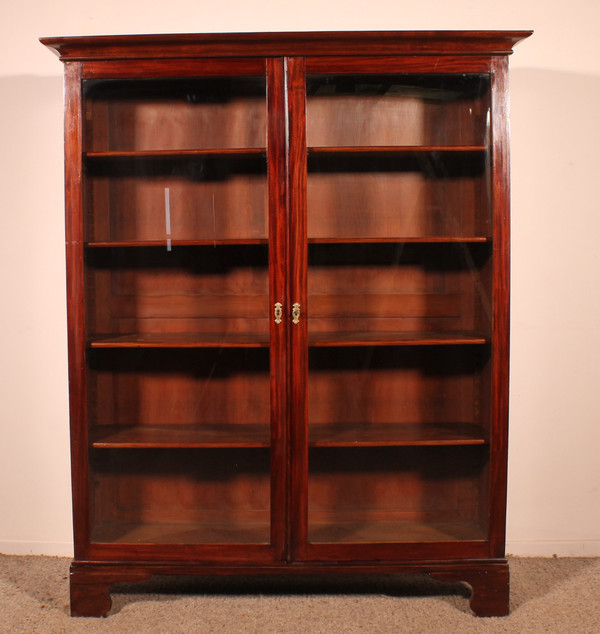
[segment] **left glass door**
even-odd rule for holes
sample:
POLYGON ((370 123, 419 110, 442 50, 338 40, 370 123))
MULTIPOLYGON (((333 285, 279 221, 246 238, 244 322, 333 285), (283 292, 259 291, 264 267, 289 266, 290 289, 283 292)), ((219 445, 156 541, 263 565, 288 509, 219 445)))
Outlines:
POLYGON ((262 61, 263 73, 233 77, 227 67, 204 76, 137 79, 88 79, 83 82, 83 184, 87 434, 89 458, 89 541, 99 546, 125 544, 203 548, 219 552, 255 544, 257 557, 273 558, 273 546, 283 542, 277 528, 283 524, 277 503, 284 480, 277 456, 282 455, 281 420, 273 404, 272 377, 282 353, 283 335, 274 330, 271 308, 282 293, 270 272, 278 259, 279 246, 271 240, 277 215, 268 183, 277 181, 277 161, 269 161, 269 149, 282 141, 273 137, 267 112, 268 74, 262 61))

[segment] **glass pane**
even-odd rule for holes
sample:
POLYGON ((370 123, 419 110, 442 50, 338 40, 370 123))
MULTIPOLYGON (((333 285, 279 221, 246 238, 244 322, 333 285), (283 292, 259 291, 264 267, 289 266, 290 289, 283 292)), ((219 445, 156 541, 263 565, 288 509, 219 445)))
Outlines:
POLYGON ((266 84, 264 77, 230 78, 116 81, 87 81, 84 87, 86 118, 84 139, 87 181, 85 203, 90 212, 85 239, 90 242, 122 241, 241 240, 267 240, 266 84))
POLYGON ((266 544, 270 542, 271 457, 269 249, 266 137, 266 89, 265 78, 238 78, 90 81, 84 85, 85 237, 87 371, 87 408, 90 448, 91 535, 94 542, 165 544, 266 544))
POLYGON ((92 540, 99 541, 162 543, 268 543, 270 539, 270 439, 269 362, 267 349, 219 349, 214 350, 150 349, 96 350, 90 358, 89 409, 92 462, 92 540))
POLYGON ((88 249, 86 256, 88 283, 87 307, 88 313, 88 334, 95 338, 139 334, 185 338, 196 336, 202 341, 210 340, 210 336, 221 337, 222 342, 228 341, 259 345, 267 345, 269 329, 269 267, 267 245, 240 245, 173 246, 171 252, 163 247, 108 247, 88 249))
POLYGON ((409 74, 361 75, 315 75, 307 77, 307 142, 310 147, 330 146, 460 146, 483 145, 487 142, 489 121, 489 77, 485 75, 413 75, 409 74))
POLYGON ((344 334, 379 333, 384 337, 400 333, 417 337, 419 333, 429 337, 436 335, 474 335, 489 336, 491 327, 491 307, 489 290, 491 265, 491 249, 488 243, 441 242, 420 244, 408 243, 336 242, 309 245, 308 253, 309 267, 308 280, 309 338, 315 343, 334 334, 340 339, 344 334))
POLYGON ((489 140, 489 77, 482 75, 447 76, 439 75, 334 75, 309 77, 307 102, 308 170, 307 201, 308 224, 309 436, 308 538, 311 543, 347 543, 478 540, 486 538, 491 376, 490 362, 492 257, 489 140))
POLYGON ((206 78, 125 80, 88 80, 84 82, 85 134, 85 150, 90 151, 142 151, 253 148, 266 148, 266 77, 216 77, 206 78))
POLYGON ((309 356, 309 486, 308 496, 309 542, 428 541, 484 538, 487 521, 479 501, 487 497, 487 467, 489 428, 489 349, 485 346, 472 346, 466 351, 460 346, 364 346, 313 348, 309 356))
POLYGON ((489 78, 485 76, 414 76, 408 75, 350 76, 318 76, 309 78, 307 107, 308 167, 307 195, 309 239, 358 238, 486 237, 491 235, 489 163, 489 78))
POLYGON ((461 540, 480 540, 486 538, 486 519, 480 511, 480 499, 487 494, 484 486, 487 454, 478 448, 464 447, 455 448, 361 447, 362 448, 313 449, 310 454, 309 513, 309 543, 439 542, 461 540))
POLYGON ((91 242, 130 241, 159 241, 166 245, 171 241, 194 240, 214 241, 251 239, 267 241, 267 170, 266 155, 240 155, 184 156, 163 156, 101 157, 88 159, 88 185, 85 198, 87 208, 94 208, 94 216, 87 228, 86 239, 91 242))

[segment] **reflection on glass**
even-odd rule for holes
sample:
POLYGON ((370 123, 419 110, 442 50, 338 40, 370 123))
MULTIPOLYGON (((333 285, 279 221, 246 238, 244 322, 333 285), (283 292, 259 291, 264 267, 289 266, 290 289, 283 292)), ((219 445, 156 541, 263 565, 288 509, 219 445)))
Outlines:
POLYGON ((193 334, 220 337, 231 337, 232 342, 251 343, 267 345, 269 328, 269 301, 268 246, 259 245, 181 246, 175 245, 170 252, 165 247, 118 247, 89 249, 86 255, 90 290, 87 296, 88 322, 88 333, 96 339, 103 336, 131 334, 135 333, 162 336, 193 334))
POLYGON ((489 187, 489 78, 483 75, 441 76, 383 75, 375 76, 309 76, 307 106, 308 170, 307 194, 309 239, 355 238, 368 239, 450 237, 485 237, 491 235, 489 187))
POLYGON ((89 242, 265 240, 267 236, 266 82, 264 77, 228 78, 116 81, 88 81, 84 83, 84 101, 86 112, 84 135, 87 181, 85 195, 87 208, 93 210, 85 236, 89 242))
POLYGON ((488 487, 492 246, 489 146, 490 85, 488 75, 331 75, 308 77, 307 118, 308 158, 307 201, 308 227, 308 302, 309 346, 308 415, 309 433, 308 538, 311 543, 351 543, 474 540, 485 539, 488 520, 483 514, 488 487))
POLYGON ((489 281, 491 262, 491 251, 488 243, 467 244, 459 242, 417 244, 395 243, 363 243, 341 242, 330 244, 310 244, 308 251, 309 335, 317 344, 321 335, 339 336, 345 333, 379 333, 383 339, 396 333, 453 334, 478 334, 489 338, 491 324, 491 310, 490 295, 486 288, 489 281))
POLYGON ((85 135, 87 151, 152 151, 177 150, 266 148, 266 81, 264 77, 217 77, 209 78, 123 80, 89 80, 84 83, 85 135))
POLYGON ((270 538, 269 519, 270 476, 269 449, 231 449, 169 450, 151 449, 146 451, 126 450, 96 452, 92 459, 93 499, 92 541, 110 543, 171 544, 267 544, 270 538))
POLYGON ((479 146, 487 143, 490 105, 489 77, 485 75, 316 75, 307 77, 307 140, 309 147, 368 146, 479 146))
POLYGON ((96 350, 90 355, 89 392, 95 396, 88 404, 92 453, 93 509, 92 525, 93 539, 99 541, 162 543, 266 543, 269 539, 270 489, 270 390, 268 349, 237 348, 194 349, 127 349, 96 350))
POLYGON ((87 354, 88 374, 87 407, 90 454, 91 537, 93 542, 156 544, 269 544, 271 481, 270 448, 269 269, 266 134, 266 85, 264 77, 232 78, 84 81, 85 238, 87 354))
POLYGON ((461 346, 366 346, 312 348, 309 357, 309 479, 308 504, 309 538, 310 542, 432 541, 482 538, 487 521, 475 501, 486 496, 489 409, 484 403, 484 386, 489 385, 489 347, 472 345, 467 351, 461 346))
POLYGON ((488 455, 477 447, 448 448, 444 447, 363 447, 353 448, 312 449, 310 455, 309 506, 309 543, 436 542, 485 539, 487 520, 479 510, 478 496, 486 497, 485 480, 485 465, 488 455))

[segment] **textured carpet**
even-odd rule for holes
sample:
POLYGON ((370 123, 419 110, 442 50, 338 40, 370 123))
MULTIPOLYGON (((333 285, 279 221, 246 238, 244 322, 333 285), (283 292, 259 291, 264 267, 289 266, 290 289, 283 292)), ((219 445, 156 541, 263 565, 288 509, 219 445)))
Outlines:
POLYGON ((0 632, 73 632, 188 633, 192 632, 247 633, 396 633, 403 632, 426 633, 515 632, 600 633, 600 559, 572 558, 511 558, 511 613, 508 617, 483 619, 472 616, 468 606, 468 590, 461 584, 443 584, 424 577, 377 577, 368 581, 356 578, 243 578, 156 578, 144 584, 116 586, 112 594, 113 606, 107 619, 73 618, 68 617, 68 559, 48 557, 21 557, 0 555, 0 632))

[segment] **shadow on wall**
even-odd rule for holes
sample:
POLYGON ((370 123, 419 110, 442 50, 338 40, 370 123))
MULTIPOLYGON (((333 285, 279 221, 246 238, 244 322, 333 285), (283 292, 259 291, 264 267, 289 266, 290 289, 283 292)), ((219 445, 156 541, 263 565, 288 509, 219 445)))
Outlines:
MULTIPOLYGON (((44 141, 52 137, 52 132, 59 132, 62 140, 62 130, 63 84, 62 75, 48 77, 24 76, 8 76, 0 77, 0 93, 3 97, 1 106, 2 112, 0 123, 4 139, 18 139, 18 144, 41 146, 44 141)), ((13 150, 18 149, 13 146, 13 150)))
POLYGON ((554 222, 560 223, 561 230, 579 230, 587 225, 590 219, 586 219, 584 225, 573 225, 573 213, 576 218, 592 205, 595 209, 595 197, 590 197, 600 169, 600 154, 597 149, 600 142, 600 127, 597 120, 600 97, 600 77, 540 70, 517 69, 511 72, 511 152, 513 183, 513 192, 520 195, 527 194, 527 208, 520 212, 530 217, 532 212, 542 212, 544 217, 536 219, 537 229, 543 232, 555 230, 554 222), (555 217, 547 212, 553 208, 562 213, 555 217), (567 213, 570 221, 564 221, 567 213))
MULTIPOLYGON (((0 93, 3 97, 1 104, 0 135, 3 150, 0 154, 0 208, 2 212, 2 231, 5 238, 0 255, 3 271, 12 273, 0 276, 0 288, 5 289, 11 298, 11 312, 3 316, 8 322, 3 329, 12 339, 21 332, 29 338, 44 330, 48 319, 48 312, 53 310, 56 276, 64 274, 64 211, 63 178, 63 96, 61 77, 0 77, 0 93)), ((59 291, 63 291, 65 281, 61 280, 59 291)))
POLYGON ((14 212, 20 211, 14 222, 24 222, 36 217, 39 223, 39 214, 48 209, 47 205, 40 208, 39 203, 53 196, 52 205, 56 204, 56 192, 62 192, 63 110, 62 76, 52 77, 17 76, 0 78, 0 93, 3 97, 1 105, 0 134, 4 151, 0 155, 0 177, 4 183, 0 190, 0 199, 5 210, 8 203, 14 212))

